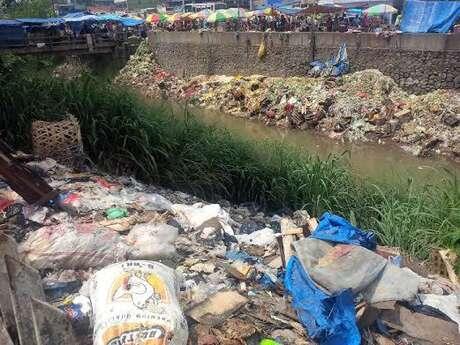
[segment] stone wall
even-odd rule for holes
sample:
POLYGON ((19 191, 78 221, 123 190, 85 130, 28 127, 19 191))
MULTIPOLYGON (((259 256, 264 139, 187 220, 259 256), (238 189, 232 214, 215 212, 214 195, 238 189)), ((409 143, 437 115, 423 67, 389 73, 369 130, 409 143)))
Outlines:
POLYGON ((418 93, 441 88, 452 88, 460 86, 460 35, 444 34, 402 34, 387 38, 367 33, 269 33, 199 32, 150 32, 149 41, 158 62, 165 69, 186 77, 202 74, 225 74, 229 75, 264 74, 275 76, 305 75, 309 68, 308 63, 316 59, 324 59, 335 53, 342 42, 346 42, 352 71, 371 68, 375 68, 392 77, 407 90, 418 93), (259 61, 257 53, 262 39, 266 40, 267 54, 263 61, 259 61))

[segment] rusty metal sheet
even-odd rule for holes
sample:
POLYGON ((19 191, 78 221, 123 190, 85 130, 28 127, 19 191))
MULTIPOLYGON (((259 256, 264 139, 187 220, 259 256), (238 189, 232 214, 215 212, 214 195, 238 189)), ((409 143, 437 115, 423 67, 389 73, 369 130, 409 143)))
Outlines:
POLYGON ((13 308, 10 295, 10 289, 8 273, 4 256, 7 255, 14 258, 17 258, 17 246, 13 238, 2 233, 0 233, 0 315, 3 320, 5 328, 9 330, 15 329, 15 321, 13 308))
POLYGON ((51 305, 31 297, 31 302, 33 314, 33 323, 38 345, 73 345, 77 344, 71 325, 63 312, 51 305))
POLYGON ((40 276, 38 271, 31 267, 7 255, 5 259, 10 282, 11 293, 10 294, 14 312, 18 335, 19 340, 21 345, 39 345, 36 339, 33 324, 33 313, 31 301, 31 297, 41 300, 45 300, 45 296, 40 276))

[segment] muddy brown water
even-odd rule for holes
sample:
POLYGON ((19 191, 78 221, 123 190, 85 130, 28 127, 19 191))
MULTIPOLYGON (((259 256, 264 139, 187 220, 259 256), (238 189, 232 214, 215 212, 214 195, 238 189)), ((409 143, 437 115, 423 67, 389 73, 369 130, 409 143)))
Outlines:
POLYGON ((377 181, 391 182, 411 179, 417 183, 435 183, 448 174, 454 174, 460 178, 460 164, 441 157, 429 158, 423 158, 417 157, 390 142, 382 144, 374 143, 353 143, 332 139, 316 131, 280 128, 266 126, 260 121, 232 116, 216 110, 204 109, 176 104, 165 103, 164 107, 168 108, 174 116, 184 117, 187 110, 190 115, 206 124, 226 129, 235 135, 254 140, 272 139, 299 147, 304 149, 313 155, 317 155, 321 158, 326 158, 330 155, 341 155, 345 164, 350 167, 354 174, 377 181))

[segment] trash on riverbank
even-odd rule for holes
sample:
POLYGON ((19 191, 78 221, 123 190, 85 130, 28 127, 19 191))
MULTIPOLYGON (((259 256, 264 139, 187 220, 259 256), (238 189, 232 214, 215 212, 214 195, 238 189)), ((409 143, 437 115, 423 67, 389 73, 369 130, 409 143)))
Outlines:
MULTIPOLYGON (((32 208, 8 187, 3 184, 0 191, 8 200, 22 205, 21 211, 28 216, 1 224, 2 231, 11 235, 18 231, 25 234, 18 245, 21 257, 40 271, 44 290, 49 302, 60 308, 71 322, 82 344, 106 345, 129 336, 135 339, 162 339, 167 344, 186 344, 188 339, 189 344, 343 344, 343 338, 350 344, 381 338, 413 344, 413 338, 436 343, 440 332, 428 333, 415 327, 414 321, 437 324, 452 343, 459 339, 452 331, 458 328, 458 309, 452 307, 455 296, 455 285, 447 279, 421 277, 404 265, 403 254, 396 248, 375 247, 374 233, 360 229, 338 215, 326 212, 318 221, 303 210, 293 214, 267 215, 256 208, 227 203, 209 204, 190 195, 140 183, 133 178, 102 176, 91 173, 78 173, 49 160, 29 164, 49 167, 42 172, 50 186, 59 186, 61 203, 65 210, 50 207, 32 208), (108 210, 117 210, 117 217, 107 220, 108 210), (138 324, 146 326, 141 332, 138 324), (187 324, 183 315, 189 316, 187 324)), ((6 251, 0 240, 0 252, 6 251)), ((0 293, 0 310, 4 300, 0 293)), ((3 271, 0 261, 0 279, 3 271)))
POLYGON ((117 83, 134 87, 147 97, 164 98, 190 104, 198 107, 218 110, 234 116, 259 119, 267 125, 305 129, 312 128, 331 137, 353 141, 370 141, 379 143, 391 140, 415 155, 424 156, 439 154, 448 156, 455 159, 460 159, 460 99, 455 91, 439 90, 422 95, 409 95, 399 87, 393 79, 374 69, 359 71, 336 78, 324 77, 269 77, 261 75, 240 76, 204 75, 196 76, 188 80, 179 78, 161 69, 145 43, 121 71, 116 79, 117 83))
POLYGON ((347 52, 346 43, 343 43, 339 48, 337 55, 326 61, 317 60, 310 63, 312 67, 308 74, 311 76, 317 76, 330 77, 328 76, 337 77, 346 74, 349 70, 349 64, 347 52))

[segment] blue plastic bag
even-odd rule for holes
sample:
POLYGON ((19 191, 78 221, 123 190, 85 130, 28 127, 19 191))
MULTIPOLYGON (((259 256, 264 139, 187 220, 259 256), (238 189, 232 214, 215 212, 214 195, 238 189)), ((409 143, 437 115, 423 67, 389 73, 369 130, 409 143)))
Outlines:
POLYGON ((328 295, 317 287, 308 274, 303 268, 297 257, 293 256, 289 261, 286 270, 284 280, 284 284, 287 291, 292 297, 292 303, 302 324, 306 329, 309 337, 321 345, 359 345, 361 342, 361 336, 356 324, 355 311, 352 291, 348 289, 334 295, 328 295))
POLYGON ((349 221, 341 217, 328 212, 325 212, 320 218, 318 226, 311 236, 314 238, 338 243, 358 245, 362 246, 370 250, 374 250, 376 247, 376 240, 374 232, 365 232, 352 225, 349 221))

